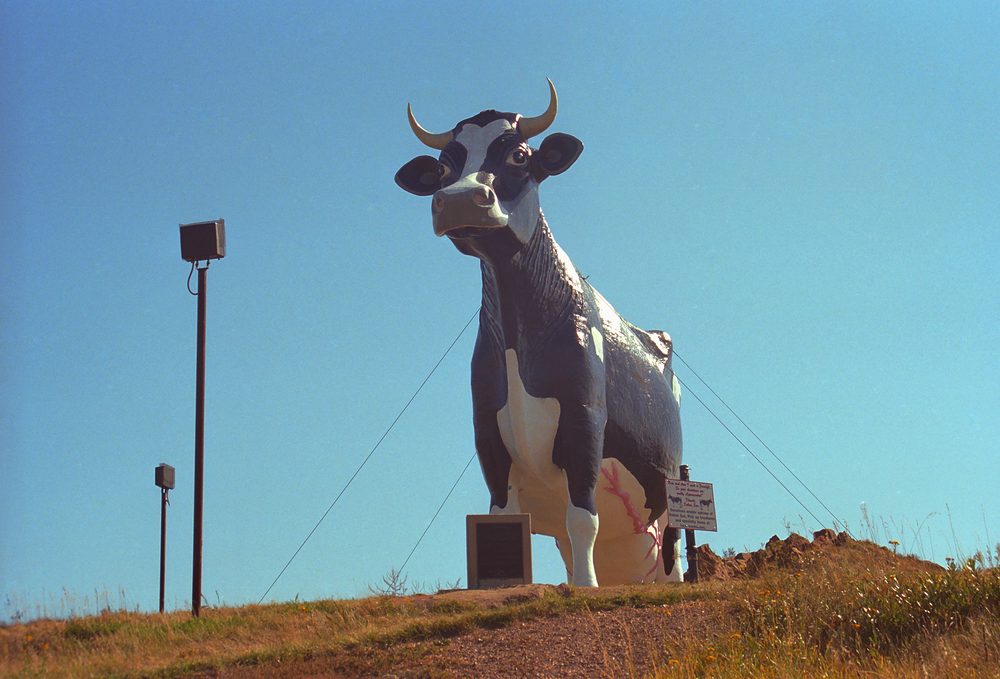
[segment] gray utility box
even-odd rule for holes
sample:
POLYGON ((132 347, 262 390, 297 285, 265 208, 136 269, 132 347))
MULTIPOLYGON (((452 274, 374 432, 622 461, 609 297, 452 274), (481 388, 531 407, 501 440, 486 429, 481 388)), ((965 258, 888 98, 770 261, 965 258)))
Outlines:
POLYGON ((530 514, 467 515, 467 543, 468 589, 486 589, 532 583, 530 514))

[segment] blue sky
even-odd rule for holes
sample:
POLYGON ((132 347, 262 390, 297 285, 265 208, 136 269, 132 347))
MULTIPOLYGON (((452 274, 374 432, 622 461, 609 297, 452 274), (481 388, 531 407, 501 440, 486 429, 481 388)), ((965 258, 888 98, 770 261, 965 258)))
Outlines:
MULTIPOLYGON (((407 128, 405 104, 434 132, 489 107, 535 115, 546 107, 548 76, 561 96, 555 130, 581 138, 586 150, 571 170, 542 184, 542 205, 556 239, 594 286, 634 325, 669 331, 681 356, 854 534, 892 540, 937 562, 988 548, 1000 538, 996 449, 1000 435, 999 361, 1000 9, 994 2, 803 3, 799 2, 535 3, 499 14, 458 3, 338 2, 21 3, 0 2, 0 179, 0 591, 3 617, 79 607, 106 591, 145 611, 157 606, 160 497, 152 472, 161 461, 178 469, 168 517, 167 606, 184 609, 190 600, 196 301, 185 289, 189 268, 180 258, 177 224, 225 217, 229 253, 209 270, 204 592, 210 604, 257 602, 479 307, 479 264, 432 234, 428 199, 404 194, 391 179, 402 163, 426 151, 407 128)), ((473 454, 469 376, 474 324, 457 343, 266 598, 357 597, 403 563, 473 454)), ((714 483, 720 532, 698 534, 716 550, 757 548, 773 534, 813 531, 834 520, 680 363, 686 390, 682 408, 685 458, 695 480, 714 483), (802 508, 690 393, 699 395, 809 508, 802 508)), ((465 580, 464 516, 489 510, 485 484, 473 462, 404 569, 411 585, 465 580)), ((561 583, 565 571, 550 538, 534 539, 535 581, 561 583)))

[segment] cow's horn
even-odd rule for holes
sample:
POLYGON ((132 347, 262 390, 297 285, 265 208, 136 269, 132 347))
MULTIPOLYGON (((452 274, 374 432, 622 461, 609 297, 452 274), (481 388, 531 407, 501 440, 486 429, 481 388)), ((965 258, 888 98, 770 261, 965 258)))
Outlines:
POLYGON ((556 117, 558 102, 555 89, 551 79, 547 79, 550 89, 550 102, 547 110, 540 116, 529 118, 522 118, 518 124, 518 129, 521 135, 524 139, 528 139, 545 131, 552 123, 556 117))
POLYGON ((416 121, 408 103, 407 108, 408 117, 411 128, 419 140, 427 146, 434 149, 441 150, 453 139, 454 135, 451 131, 444 133, 431 133, 423 129, 416 121))

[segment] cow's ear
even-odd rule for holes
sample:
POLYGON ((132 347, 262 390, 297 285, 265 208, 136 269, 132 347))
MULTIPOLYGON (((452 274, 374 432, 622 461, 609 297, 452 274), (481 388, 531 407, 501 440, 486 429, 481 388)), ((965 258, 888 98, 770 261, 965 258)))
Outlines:
POLYGON ((557 175, 568 169, 577 159, 583 151, 583 145, 581 141, 570 135, 562 133, 555 133, 546 137, 535 155, 539 167, 543 172, 545 176, 552 175, 557 175))
POLYGON ((440 161, 430 156, 419 156, 410 161, 397 171, 395 178, 396 184, 406 191, 416 195, 424 196, 433 194, 441 188, 440 161))

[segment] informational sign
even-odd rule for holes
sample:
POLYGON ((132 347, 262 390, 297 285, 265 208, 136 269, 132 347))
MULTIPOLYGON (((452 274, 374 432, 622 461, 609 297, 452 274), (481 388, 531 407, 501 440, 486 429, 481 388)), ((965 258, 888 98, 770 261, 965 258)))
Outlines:
POLYGON ((674 479, 666 479, 667 498, 666 525, 673 528, 716 532, 717 528, 713 488, 712 484, 674 479))

